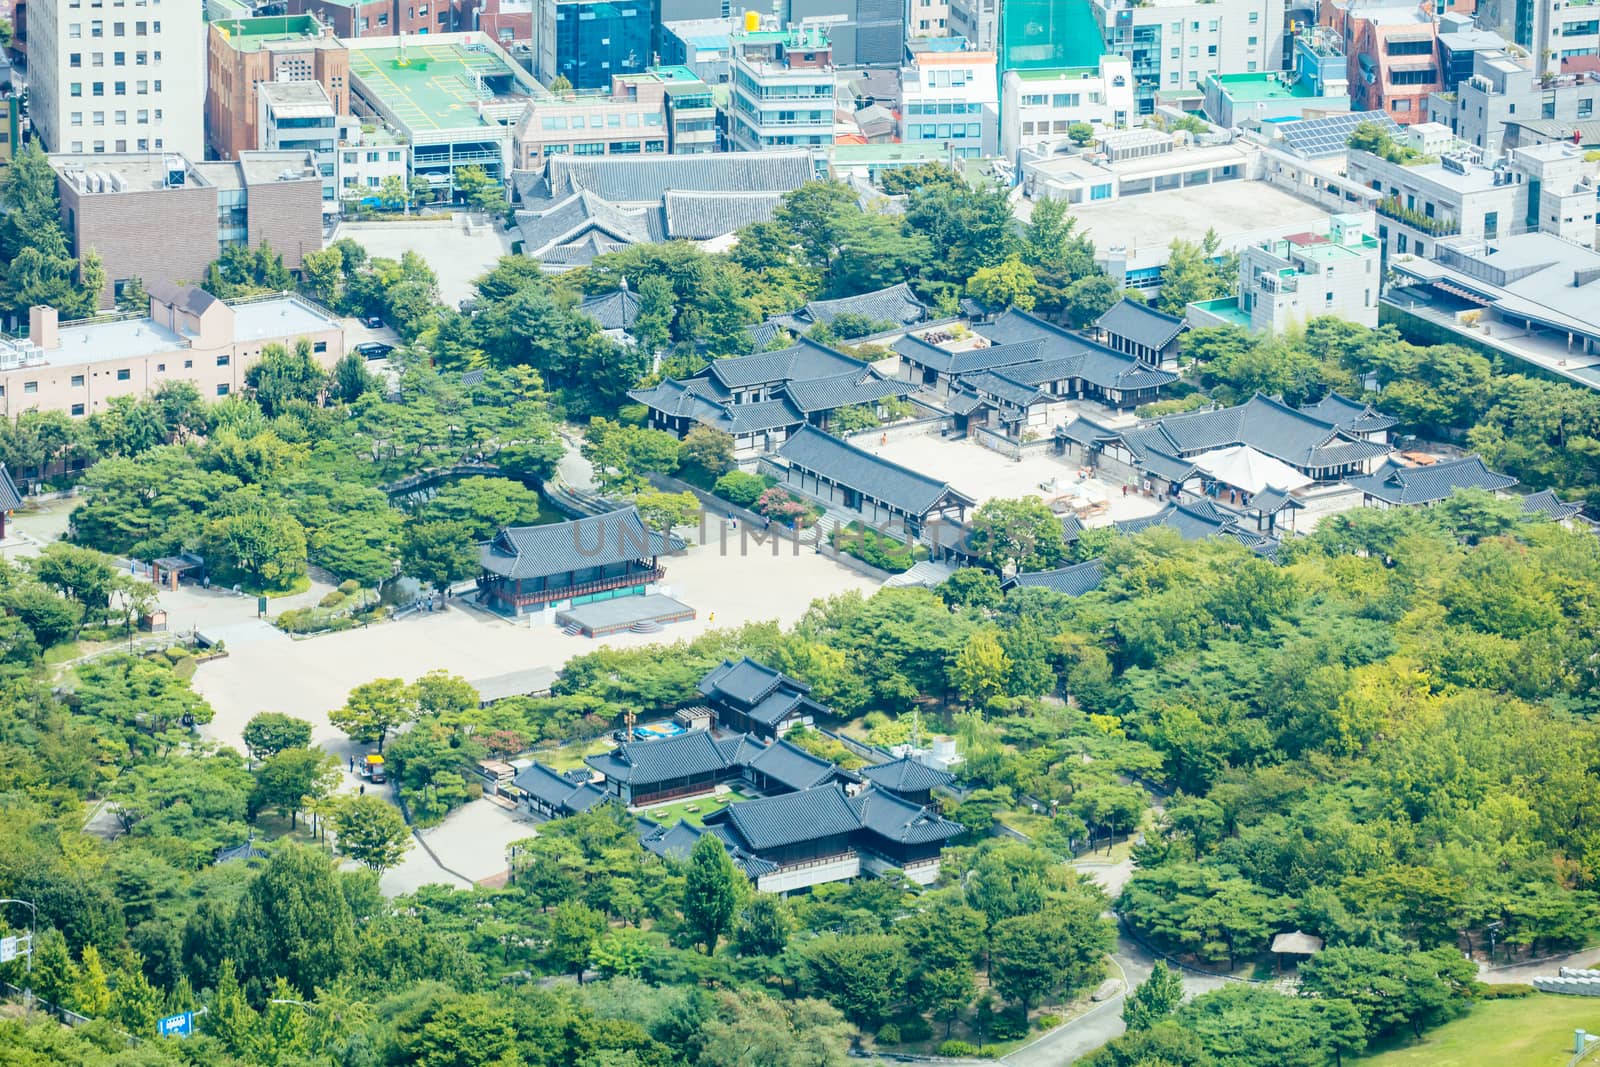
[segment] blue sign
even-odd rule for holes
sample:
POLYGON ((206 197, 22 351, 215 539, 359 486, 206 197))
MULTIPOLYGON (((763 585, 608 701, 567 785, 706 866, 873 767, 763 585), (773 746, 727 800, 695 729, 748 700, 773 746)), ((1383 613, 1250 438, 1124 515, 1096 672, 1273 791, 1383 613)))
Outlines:
POLYGON ((193 1032, 193 1024, 194 1016, 193 1012, 185 1012, 179 1014, 163 1018, 158 1022, 158 1034, 163 1037, 183 1037, 190 1036, 193 1032))

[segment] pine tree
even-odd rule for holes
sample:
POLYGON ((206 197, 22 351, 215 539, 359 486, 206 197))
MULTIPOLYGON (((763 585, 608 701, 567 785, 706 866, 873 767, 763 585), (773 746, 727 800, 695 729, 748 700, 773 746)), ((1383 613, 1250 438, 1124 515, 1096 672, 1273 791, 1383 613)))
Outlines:
POLYGON ((1141 1031, 1151 1028, 1176 1011, 1182 1001, 1184 993, 1181 977, 1158 960, 1146 981, 1127 997, 1124 1004, 1123 1017, 1128 1031, 1141 1031))

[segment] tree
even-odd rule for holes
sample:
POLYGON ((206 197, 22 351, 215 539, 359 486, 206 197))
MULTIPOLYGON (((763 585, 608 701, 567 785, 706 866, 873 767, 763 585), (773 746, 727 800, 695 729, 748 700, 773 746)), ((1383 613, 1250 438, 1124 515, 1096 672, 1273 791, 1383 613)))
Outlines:
POLYGON ((135 966, 117 971, 110 999, 109 1015, 125 1032, 142 1037, 156 1037, 158 1022, 163 1013, 161 994, 153 987, 139 968, 135 966))
POLYGON ((997 308, 1013 307, 1025 311, 1032 310, 1035 304, 1034 290, 1036 282, 1033 272, 1023 261, 1020 255, 1015 254, 999 264, 980 268, 967 282, 967 292, 986 306, 997 308))
POLYGON ((1301 990, 1304 995, 1347 1001, 1355 1007, 1367 1038, 1377 1040, 1406 1027, 1419 1040, 1424 1030, 1465 1013, 1476 988, 1477 966, 1452 947, 1442 947, 1426 952, 1391 952, 1369 947, 1335 946, 1316 954, 1302 966, 1301 990))
POLYGON ((1121 299, 1123 293, 1108 275, 1096 273, 1072 282, 1064 291, 1061 313, 1068 325, 1081 329, 1089 327, 1121 299))
POLYGON ((410 199, 408 184, 403 176, 395 174, 384 177, 378 190, 378 198, 381 203, 392 206, 402 206, 409 215, 410 199))
POLYGON ((401 678, 382 678, 356 686, 351 692, 345 705, 328 713, 330 722, 354 740, 366 744, 376 743, 380 752, 388 734, 416 717, 416 706, 412 691, 401 678))
POLYGON ((604 914, 576 900, 565 900, 556 906, 550 925, 550 961, 564 973, 581 974, 592 958, 597 943, 607 928, 604 914))
POLYGON ((1031 571, 1047 569, 1059 564, 1067 553, 1060 520, 1037 496, 1013 499, 997 498, 981 504, 971 517, 969 543, 982 559, 997 571, 1031 571))
POLYGON ((256 401, 268 416, 280 414, 291 404, 297 402, 315 403, 327 384, 327 374, 313 356, 311 341, 300 337, 291 348, 275 343, 264 344, 259 358, 245 373, 245 383, 254 393, 256 401))
POLYGON ((426 522, 459 524, 467 529, 469 538, 474 541, 488 541, 504 526, 534 525, 539 519, 539 495, 519 482, 508 478, 472 476, 457 481, 439 490, 422 510, 426 522))
POLYGON ((792 916, 782 897, 768 893, 755 893, 739 914, 733 937, 738 953, 742 956, 762 956, 775 958, 783 953, 794 927, 792 916))
POLYGON ((998 608, 1004 599, 999 579, 989 571, 974 567, 963 567, 958 569, 936 590, 945 603, 953 607, 957 606, 987 610, 998 608))
POLYGON ((236 913, 233 940, 241 970, 249 981, 265 983, 283 977, 304 997, 311 997, 319 987, 328 987, 355 962, 355 921, 331 859, 317 849, 288 842, 275 843, 268 863, 247 883, 236 913))
POLYGON ((251 758, 265 760, 289 748, 309 748, 313 729, 309 722, 277 712, 260 712, 246 724, 242 734, 242 739, 251 758))
POLYGON ((1015 916, 995 923, 990 954, 990 983, 1001 996, 1018 1004, 1024 1016, 1038 999, 1057 993, 1070 997, 1104 976, 1104 956, 1111 948, 1113 939, 1108 924, 1101 918, 1099 903, 1085 894, 1052 904, 1040 913, 1015 916))
POLYGON ((697 425, 688 432, 679 445, 679 466, 700 471, 709 478, 719 477, 734 468, 734 442, 731 435, 708 426, 697 425))
POLYGON ((715 834, 703 834, 691 853, 684 887, 683 908, 685 924, 708 956, 713 954, 721 937, 729 931, 738 905, 738 873, 727 853, 726 845, 715 834))
POLYGON ((799 984, 803 990, 820 996, 836 1007, 861 1030, 874 1031, 901 998, 907 963, 902 947, 896 938, 885 934, 845 934, 827 933, 794 946, 799 984))
POLYGON ((280 814, 289 816, 293 828, 299 811, 307 800, 314 801, 332 792, 339 779, 337 763, 334 757, 318 749, 300 748, 286 748, 265 759, 256 773, 256 786, 251 803, 253 811, 268 807, 276 807, 280 814))
POLYGON ((551 81, 548 87, 552 94, 558 96, 573 93, 573 86, 569 79, 563 74, 557 74, 551 81))
POLYGON ((81 1014, 93 1016, 103 1015, 109 1010, 111 1001, 109 979, 98 949, 92 944, 84 947, 72 992, 73 1004, 81 1014))
POLYGON ((84 619, 84 610, 81 604, 63 599, 52 590, 37 582, 19 582, 4 592, 3 601, 6 608, 16 615, 31 633, 41 649, 47 649, 73 638, 79 631, 84 619))
POLYGON ((972 634, 951 666, 951 681, 966 702, 981 707, 991 698, 1004 692, 1007 678, 1011 670, 1011 663, 992 631, 984 630, 972 634))
POLYGON ((150 309, 149 296, 139 276, 135 275, 126 280, 116 298, 117 310, 128 313, 148 314, 150 309))
POLYGON ((216 503, 200 530, 199 547, 215 577, 226 584, 238 583, 253 592, 289 589, 306 574, 306 541, 302 525, 254 488, 234 492, 216 503))
POLYGON ((1086 146, 1095 139, 1096 133, 1095 127, 1091 124, 1086 122, 1075 122, 1069 125, 1067 132, 1068 136, 1076 146, 1081 147, 1086 146))
POLYGON ((489 176, 481 166, 471 165, 455 171, 454 188, 462 200, 472 209, 490 214, 506 209, 506 198, 503 186, 489 176))
POLYGON ((1123 1018, 1129 1032, 1146 1030, 1173 1014, 1183 1001, 1184 993, 1181 977, 1159 960, 1154 963, 1150 976, 1124 1000, 1123 1018))
POLYGON ((401 547, 401 560, 403 571, 441 592, 477 573, 479 569, 478 556, 469 528, 459 522, 415 522, 406 528, 401 547))
POLYGON ((376 875, 397 865, 403 858, 411 844, 410 831, 398 810, 381 798, 370 794, 343 798, 334 810, 333 819, 339 851, 360 863, 376 875))
POLYGON ((646 524, 653 530, 667 531, 675 527, 692 525, 700 509, 700 502, 692 492, 664 492, 648 491, 637 494, 634 502, 646 524))
POLYGON ((1220 253, 1220 239, 1215 232, 1209 230, 1200 243, 1177 239, 1172 242, 1167 266, 1163 269, 1159 305, 1163 312, 1181 316, 1190 302, 1207 300, 1231 295, 1237 288, 1237 255, 1220 253))

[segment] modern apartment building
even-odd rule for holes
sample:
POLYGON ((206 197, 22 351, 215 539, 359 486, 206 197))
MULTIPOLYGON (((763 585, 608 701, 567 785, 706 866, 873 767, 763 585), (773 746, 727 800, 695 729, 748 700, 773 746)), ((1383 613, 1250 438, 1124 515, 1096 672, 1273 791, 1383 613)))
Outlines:
POLYGON ((37 0, 28 6, 29 112, 34 132, 49 151, 96 154, 177 152, 201 159, 204 149, 205 30, 201 0, 168 0, 164 3, 135 0, 37 0))
POLYGON ((716 109, 710 88, 682 66, 613 77, 609 93, 560 95, 531 100, 516 124, 513 137, 515 169, 539 169, 547 158, 558 155, 619 155, 671 152, 701 153, 716 150, 716 109))
POLYGON ((202 279, 206 268, 226 246, 270 246, 291 270, 299 268, 304 253, 322 248, 323 178, 308 152, 246 152, 236 161, 196 163, 178 154, 52 155, 49 160, 56 172, 62 223, 72 252, 81 258, 93 250, 101 256, 107 279, 100 306, 109 308, 130 278, 140 278, 148 290, 153 283, 192 284, 202 279))
POLYGON ((205 116, 208 146, 216 158, 236 158, 239 152, 266 147, 257 128, 259 115, 257 88, 270 83, 313 83, 320 85, 335 114, 349 114, 349 57, 344 45, 333 36, 333 27, 320 24, 312 15, 237 19, 209 24, 207 31, 207 75, 205 116))
MULTIPOLYGON (((1411 4, 1389 0, 1335 0, 1323 6, 1321 24, 1342 36, 1347 57, 1349 90, 1352 111, 1384 111, 1396 124, 1407 125, 1429 121, 1429 94, 1443 91, 1447 80, 1439 51, 1439 11, 1430 0, 1411 4)), ((1462 13, 1471 12, 1471 0, 1450 4, 1462 13)))
POLYGON ((1219 0, 1213 3, 1185 0, 1094 0, 1094 11, 1108 50, 1131 60, 1138 114, 1149 114, 1154 110, 1156 94, 1199 89, 1209 76, 1225 73, 1257 73, 1281 70, 1285 64, 1285 0, 1219 0))
POLYGON ((728 125, 731 144, 734 149, 753 151, 775 147, 832 145, 834 137, 834 104, 837 81, 829 35, 821 28, 746 32, 733 35, 732 83, 728 125))
POLYGON ((1067 132, 1075 123, 1090 123, 1099 131, 1127 126, 1136 112, 1131 62, 1123 56, 1107 54, 1093 67, 1050 70, 1012 70, 1005 73, 1002 88, 1001 123, 1001 153, 1014 161, 1020 149, 1031 148, 1049 152, 1072 143, 1067 132))
POLYGON ((287 294, 226 303, 192 286, 152 283, 149 313, 61 323, 54 307, 31 307, 27 339, 0 338, 0 409, 9 417, 26 410, 58 411, 78 418, 103 411, 113 397, 150 395, 169 381, 190 381, 206 398, 226 396, 244 389, 246 374, 268 344, 293 345, 302 337, 310 343, 316 360, 329 370, 344 354, 343 327, 330 312, 296 295, 287 294))
POLYGON ((906 0, 905 33, 908 40, 923 38, 937 38, 949 36, 950 0, 906 0))
POLYGON ((650 0, 537 0, 534 22, 535 77, 547 87, 560 75, 578 90, 606 89, 615 75, 644 72, 652 63, 653 8, 650 0))
POLYGON ((408 145, 385 129, 365 129, 349 116, 343 116, 340 123, 335 175, 341 200, 374 198, 386 179, 395 177, 406 183, 410 171, 408 145))
POLYGON ((1382 273, 1381 252, 1370 215, 1335 215, 1324 224, 1307 231, 1247 244, 1239 250, 1238 296, 1190 304, 1188 318, 1196 326, 1239 324, 1257 331, 1278 333, 1318 316, 1335 315, 1370 328, 1377 327, 1382 273))
POLYGON ((277 152, 308 153, 322 182, 324 211, 337 210, 336 152, 338 141, 338 120, 334 108, 321 85, 314 82, 263 83, 258 90, 258 119, 256 125, 262 149, 277 152))
POLYGON ((1535 73, 1533 59, 1517 57, 1505 51, 1476 52, 1471 77, 1459 83, 1453 96, 1441 94, 1429 98, 1431 118, 1448 126, 1461 139, 1482 150, 1486 158, 1493 159, 1502 153, 1507 123, 1532 120, 1557 120, 1568 124, 1597 119, 1596 103, 1600 98, 1600 74, 1586 72, 1542 77, 1535 73))
POLYGON ((915 43, 908 63, 902 71, 900 137, 903 142, 933 142, 948 146, 952 157, 975 158, 994 156, 999 146, 999 105, 995 53, 987 51, 955 51, 916 48, 915 43))

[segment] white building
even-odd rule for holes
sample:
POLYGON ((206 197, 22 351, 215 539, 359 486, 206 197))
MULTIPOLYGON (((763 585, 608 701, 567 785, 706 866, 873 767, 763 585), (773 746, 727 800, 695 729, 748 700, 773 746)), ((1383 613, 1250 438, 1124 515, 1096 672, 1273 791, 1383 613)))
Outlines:
POLYGON ((409 171, 409 149, 405 142, 385 130, 364 131, 360 123, 351 116, 342 116, 340 123, 340 134, 335 174, 339 197, 343 200, 358 200, 376 197, 385 180, 392 176, 407 181, 409 171))
POLYGON ((1122 55, 1131 60, 1139 114, 1152 113, 1157 92, 1198 89, 1209 75, 1276 71, 1283 68, 1285 0, 1093 0, 1094 13, 1110 52, 1122 55))
POLYGON ((732 38, 732 81, 728 126, 731 145, 737 150, 754 151, 782 146, 832 146, 834 139, 834 106, 837 83, 830 40, 822 28, 770 30, 738 34, 732 38))
POLYGON ((1371 215, 1337 215, 1316 229, 1247 245, 1239 251, 1239 287, 1238 296, 1190 304, 1188 318, 1192 325, 1207 326, 1234 323, 1259 331, 1278 333, 1318 316, 1336 315, 1370 328, 1377 328, 1382 274, 1380 244, 1374 235, 1371 215))
POLYGON ((1098 67, 1048 70, 1013 70, 1006 72, 1002 89, 1000 153, 1014 162, 1020 149, 1031 148, 1048 153, 1071 143, 1067 132, 1075 123, 1088 123, 1097 127, 1097 135, 1105 128, 1125 127, 1136 114, 1131 62, 1121 55, 1103 55, 1098 67))
POLYGON ((136 0, 45 0, 28 6, 29 104, 34 131, 49 151, 79 153, 179 152, 194 159, 204 158, 204 110, 207 58, 201 0, 169 0, 165 4, 136 0))
POLYGON ((902 71, 902 113, 899 132, 903 143, 932 142, 947 146, 954 157, 977 158, 995 156, 999 142, 999 104, 996 75, 996 55, 989 51, 947 51, 925 50, 913 52, 910 62, 902 71))
POLYGON ((338 134, 335 110, 322 86, 315 81, 263 83, 257 90, 257 130, 262 150, 304 151, 311 154, 316 168, 323 179, 323 198, 326 211, 337 210, 336 145, 338 134))

